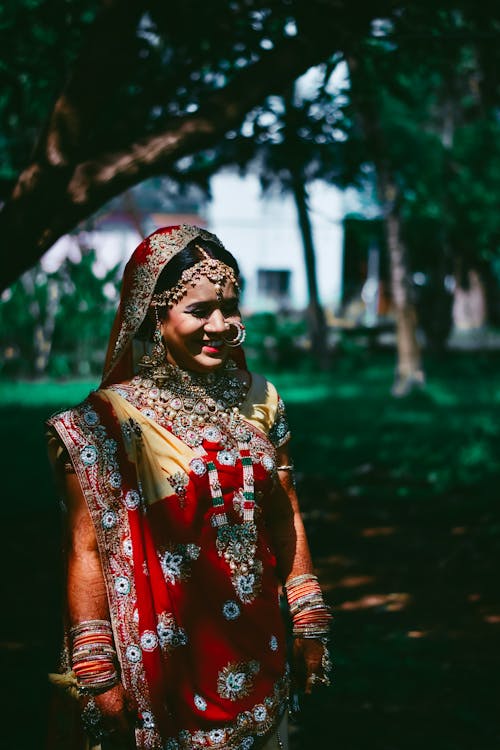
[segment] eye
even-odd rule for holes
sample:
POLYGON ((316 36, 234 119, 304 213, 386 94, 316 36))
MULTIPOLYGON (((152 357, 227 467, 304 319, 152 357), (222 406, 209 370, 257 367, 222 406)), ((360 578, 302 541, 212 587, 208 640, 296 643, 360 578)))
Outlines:
POLYGON ((195 308, 188 311, 190 315, 194 316, 195 318, 202 319, 206 317, 207 317, 207 311, 203 308, 195 308))
POLYGON ((233 301, 224 304, 221 309, 224 316, 226 317, 238 314, 239 310, 238 300, 233 301))

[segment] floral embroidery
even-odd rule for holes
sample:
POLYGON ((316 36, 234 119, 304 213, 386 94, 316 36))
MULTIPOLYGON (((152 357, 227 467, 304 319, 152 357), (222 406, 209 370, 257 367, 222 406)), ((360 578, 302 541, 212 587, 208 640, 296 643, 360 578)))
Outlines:
POLYGON ((237 457, 235 452, 230 450, 222 450, 217 453, 217 459, 220 464, 230 466, 235 466, 237 457))
POLYGON ((126 654, 127 658, 130 663, 136 663, 140 662, 142 657, 141 650, 137 645, 133 644, 128 646, 126 650, 126 654))
POLYGON ((278 640, 275 635, 272 635, 270 638, 269 645, 271 650, 273 651, 277 651, 278 647, 278 640))
POLYGON ((194 474, 198 476, 202 476, 206 473, 207 469, 205 462, 200 458, 196 458, 191 460, 190 467, 194 474))
POLYGON ((240 607, 234 600, 229 600, 224 603, 223 608, 223 614, 226 619, 230 621, 235 620, 239 617, 241 612, 240 607))
POLYGON ((84 465, 89 466, 93 465, 96 463, 98 456, 98 451, 96 447, 88 445, 80 451, 80 456, 81 460, 84 465))
POLYGON ((117 471, 112 472, 112 473, 109 478, 109 482, 110 486, 114 489, 119 489, 121 485, 122 479, 121 474, 117 471))
POLYGON ((226 737, 226 731, 223 729, 215 729, 209 731, 209 738, 212 744, 216 745, 221 743, 225 741, 226 737))
POLYGON ((152 712, 148 711, 143 711, 141 712, 141 716, 143 727, 143 728, 148 729, 153 729, 155 728, 155 724, 152 712))
POLYGON ((153 651, 157 647, 158 643, 158 639, 156 635, 153 631, 145 630, 141 636, 141 646, 143 650, 148 652, 153 651))
POLYGON ((161 567, 167 582, 174 584, 189 577, 189 563, 199 557, 200 547, 194 544, 179 545, 172 550, 167 550, 158 553, 161 567))
POLYGON ((234 701, 242 698, 248 695, 251 691, 253 687, 253 678, 258 672, 260 668, 258 662, 253 661, 246 663, 230 663, 218 673, 218 693, 221 697, 234 701))
POLYGON ((167 653, 180 646, 187 645, 188 639, 185 630, 177 625, 174 615, 171 613, 164 612, 159 615, 157 629, 160 645, 163 651, 167 652, 167 653))
POLYGON ((94 410, 90 409, 89 410, 84 412, 83 417, 83 418, 87 425, 92 426, 97 425, 99 422, 99 416, 94 410))
POLYGON ((178 750, 179 746, 178 742, 174 739, 173 738, 169 738, 166 742, 164 746, 165 750, 178 750))
POLYGON ((230 568, 232 581, 240 600, 245 603, 249 603, 254 600, 260 590, 262 567, 262 563, 254 558, 256 550, 257 534, 257 529, 254 523, 248 523, 224 526, 219 529, 216 543, 219 555, 223 556, 230 568))
POLYGON ((130 538, 127 538, 123 540, 122 544, 122 548, 125 555, 126 556, 130 558, 133 554, 133 549, 132 542, 130 538))
POLYGON ((250 736, 243 739, 239 747, 239 750, 249 750, 253 746, 254 742, 255 741, 253 737, 250 736))
POLYGON ((112 510, 108 510, 103 513, 101 521, 103 528, 108 530, 114 527, 117 522, 118 518, 116 513, 112 510))
POLYGON ((115 589, 117 593, 123 595, 127 595, 130 591, 130 583, 129 579, 123 576, 118 576, 115 580, 115 589))
POLYGON ((194 703, 197 709, 201 711, 205 711, 207 708, 207 703, 205 699, 201 696, 197 694, 194 697, 194 703))
POLYGON ((254 707, 253 712, 253 714, 256 721, 260 723, 261 722, 265 721, 267 717, 267 711, 266 707, 262 704, 258 704, 254 707))
POLYGON ((275 420, 269 431, 269 439, 277 449, 286 443, 290 438, 290 431, 288 423, 284 404, 281 398, 279 398, 277 411, 275 420))
POLYGON ((139 493, 135 490, 129 490, 126 494, 124 499, 126 507, 131 510, 135 509, 139 506, 140 502, 140 497, 139 493))
POLYGON ((263 467, 270 473, 274 471, 276 466, 274 459, 268 454, 263 454, 260 460, 263 467))

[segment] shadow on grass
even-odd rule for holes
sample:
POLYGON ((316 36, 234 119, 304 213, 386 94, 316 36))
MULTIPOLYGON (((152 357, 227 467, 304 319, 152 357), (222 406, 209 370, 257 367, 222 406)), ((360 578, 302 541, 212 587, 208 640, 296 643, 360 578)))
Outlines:
MULTIPOLYGON (((500 595, 497 579, 500 557, 500 509, 498 502, 500 415, 499 357, 458 358, 429 364, 429 385, 425 392, 401 403, 388 398, 393 358, 342 360, 332 373, 302 377, 281 375, 274 379, 287 402, 295 438, 294 456, 299 470, 299 492, 314 558, 328 600, 337 615, 333 631, 334 684, 303 704, 302 716, 292 731, 293 750, 330 746, 339 750, 451 750, 492 750, 499 747, 500 735, 497 719, 498 674, 500 670, 500 595)), ((0 622, 0 638, 7 740, 19 750, 42 748, 46 729, 48 690, 46 674, 55 665, 59 643, 59 615, 61 598, 59 513, 45 456, 43 421, 57 406, 44 407, 35 397, 31 407, 3 406, 0 411, 5 426, 2 521, 3 617, 0 622)))

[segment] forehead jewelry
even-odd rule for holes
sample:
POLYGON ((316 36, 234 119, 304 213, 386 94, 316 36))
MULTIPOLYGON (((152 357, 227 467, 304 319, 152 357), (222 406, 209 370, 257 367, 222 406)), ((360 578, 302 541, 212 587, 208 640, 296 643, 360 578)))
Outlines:
POLYGON ((187 293, 190 285, 193 289, 202 278, 206 278, 214 285, 216 294, 218 301, 222 299, 224 286, 228 281, 233 284, 237 292, 239 291, 239 284, 233 269, 218 259, 210 257, 206 251, 198 245, 194 246, 204 255, 203 259, 183 272, 177 284, 172 288, 153 295, 151 302, 152 307, 165 306, 172 307, 179 302, 187 293))

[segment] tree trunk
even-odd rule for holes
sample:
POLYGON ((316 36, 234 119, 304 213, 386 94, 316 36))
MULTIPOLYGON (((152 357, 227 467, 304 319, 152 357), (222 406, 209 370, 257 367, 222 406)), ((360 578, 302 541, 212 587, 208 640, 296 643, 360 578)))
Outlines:
POLYGON ((307 314, 313 354, 321 368, 326 368, 328 363, 327 338, 327 328, 324 313, 320 304, 317 280, 315 250, 311 222, 307 202, 307 190, 301 175, 296 171, 293 177, 293 193, 297 211, 299 227, 302 241, 308 290, 308 301, 307 314))
POLYGON ((397 340, 397 363, 394 384, 392 390, 393 396, 405 396, 417 386, 422 386, 424 382, 420 348, 417 338, 417 317, 416 310, 410 295, 409 274, 407 252, 401 237, 400 219, 394 199, 395 193, 395 187, 382 177, 380 177, 381 185, 388 209, 385 221, 386 238, 389 254, 392 298, 396 320, 397 340))

